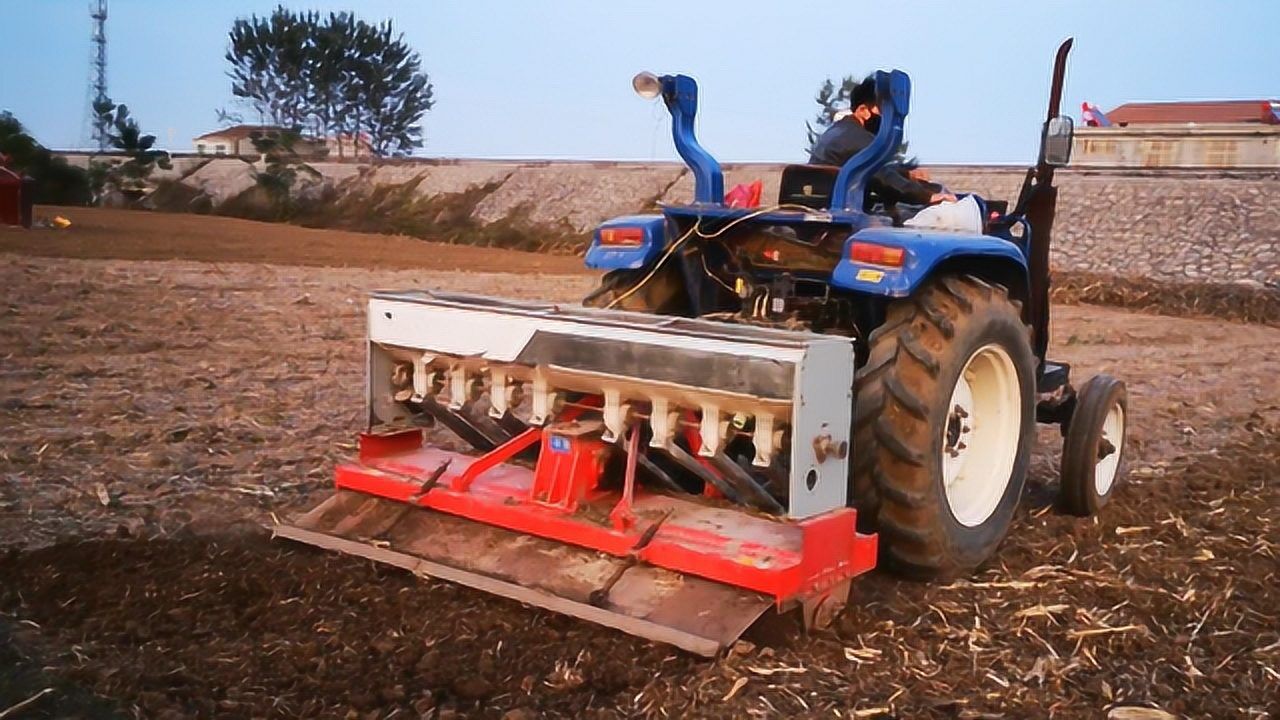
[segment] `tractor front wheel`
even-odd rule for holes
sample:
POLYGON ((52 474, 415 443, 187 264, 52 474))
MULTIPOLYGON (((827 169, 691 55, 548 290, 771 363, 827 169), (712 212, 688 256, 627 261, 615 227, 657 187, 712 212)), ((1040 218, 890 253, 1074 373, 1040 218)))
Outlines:
POLYGON ((880 533, 881 556, 891 568, 914 577, 943 577, 971 570, 989 557, 1006 534, 1022 492, 1034 438, 1035 364, 1028 327, 1022 322, 1019 304, 1002 288, 971 277, 946 276, 935 281, 909 299, 891 304, 885 323, 871 334, 869 360, 858 372, 855 383, 854 448, 851 491, 863 525, 880 533))
POLYGON ((1077 394, 1077 403, 1065 433, 1061 464, 1060 505, 1067 512, 1081 516, 1095 515, 1109 499, 1121 471, 1125 438, 1127 410, 1127 394, 1123 382, 1109 375, 1101 374, 1088 380, 1077 394))

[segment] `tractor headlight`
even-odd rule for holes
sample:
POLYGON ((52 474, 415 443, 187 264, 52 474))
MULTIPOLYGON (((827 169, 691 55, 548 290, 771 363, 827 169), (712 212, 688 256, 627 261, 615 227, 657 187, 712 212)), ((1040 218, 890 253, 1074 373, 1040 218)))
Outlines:
POLYGON ((661 80, 654 74, 644 70, 633 77, 633 88, 640 97, 647 99, 653 99, 657 97, 661 94, 662 86, 661 80))

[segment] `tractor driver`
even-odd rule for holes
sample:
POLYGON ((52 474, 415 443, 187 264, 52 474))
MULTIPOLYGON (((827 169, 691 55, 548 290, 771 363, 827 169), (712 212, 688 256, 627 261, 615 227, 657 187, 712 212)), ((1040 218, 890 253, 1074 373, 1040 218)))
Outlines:
MULTIPOLYGON (((846 161, 871 144, 880 126, 880 112, 873 78, 868 78, 856 87, 851 96, 851 111, 836 114, 834 123, 819 137, 812 150, 809 163, 817 165, 842 166, 846 161)), ((954 202, 957 198, 938 185, 926 181, 922 174, 894 164, 888 164, 872 176, 869 188, 886 206, 901 202, 917 205, 928 205, 945 201, 954 202)))

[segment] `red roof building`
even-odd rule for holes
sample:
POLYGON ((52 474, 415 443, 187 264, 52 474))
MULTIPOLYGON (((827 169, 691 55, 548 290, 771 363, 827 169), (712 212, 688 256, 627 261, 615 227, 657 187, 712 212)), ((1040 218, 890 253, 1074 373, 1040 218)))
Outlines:
POLYGON ((1280 100, 1230 100, 1226 101, 1202 101, 1127 103, 1106 113, 1107 119, 1115 126, 1144 125, 1238 123, 1280 125, 1280 100))
POLYGON ((1087 102, 1082 105, 1083 126, 1077 129, 1073 151, 1072 165, 1086 167, 1203 168, 1208 169, 1280 169, 1280 100, 1215 100, 1201 101, 1126 103, 1104 114, 1087 102))

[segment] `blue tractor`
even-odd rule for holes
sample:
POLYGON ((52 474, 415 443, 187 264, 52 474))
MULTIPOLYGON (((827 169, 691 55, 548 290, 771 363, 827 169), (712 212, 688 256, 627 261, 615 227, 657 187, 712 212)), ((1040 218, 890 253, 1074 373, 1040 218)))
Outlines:
MULTIPOLYGON (((1127 406, 1125 387, 1115 378, 1099 374, 1075 390, 1066 364, 1049 361, 1049 255, 1056 204, 1054 170, 1069 161, 1073 123, 1059 112, 1069 39, 1058 50, 1039 158, 1013 204, 974 197, 982 211, 980 233, 903 226, 910 209, 885 203, 868 189, 869 179, 893 159, 902 142, 910 95, 909 77, 899 70, 874 74, 882 121, 873 143, 840 167, 795 165, 785 168, 776 204, 760 209, 727 206, 721 167, 695 138, 698 86, 691 76, 639 74, 633 83, 641 97, 661 98, 671 115, 674 143, 695 182, 693 202, 606 221, 596 230, 585 258, 588 267, 606 271, 600 287, 585 299, 586 306, 851 337, 857 362, 853 384, 847 498, 858 513, 859 530, 878 532, 881 561, 906 574, 921 577, 945 576, 972 569, 989 557, 1005 535, 1023 491, 1038 422, 1060 425, 1064 439, 1059 502, 1069 513, 1091 514, 1108 501, 1120 472, 1127 406)), ((738 432, 750 436, 752 418, 734 417, 738 432)), ((738 462, 749 469, 749 447, 738 462)))
POLYGON ((1089 514, 1108 501, 1121 470, 1127 403, 1123 384, 1098 375, 1075 391, 1065 365, 1048 361, 1048 262, 1055 203, 1054 168, 1069 159, 1072 126, 1058 111, 1069 41, 1060 48, 1039 160, 1013 207, 966 196, 971 231, 929 229, 868 191, 868 179, 891 160, 902 139, 910 82, 902 72, 876 74, 882 123, 873 143, 841 167, 792 166, 785 171, 776 205, 755 209, 726 205, 721 169, 693 135, 698 89, 690 77, 641 75, 634 84, 644 96, 661 97, 672 114, 675 145, 695 176, 694 202, 605 222, 595 233, 585 262, 607 274, 581 307, 423 290, 374 292, 368 303, 367 427, 355 457, 335 469, 335 493, 309 512, 275 528, 276 535, 407 568, 708 655, 725 651, 763 613, 798 611, 807 627, 822 627, 847 603, 853 579, 883 563, 917 577, 964 573, 989 557, 1008 530, 1027 475, 1037 422, 1056 423, 1065 431, 1060 502, 1070 513, 1089 514), (437 444, 435 430, 447 430, 472 450, 437 444))

